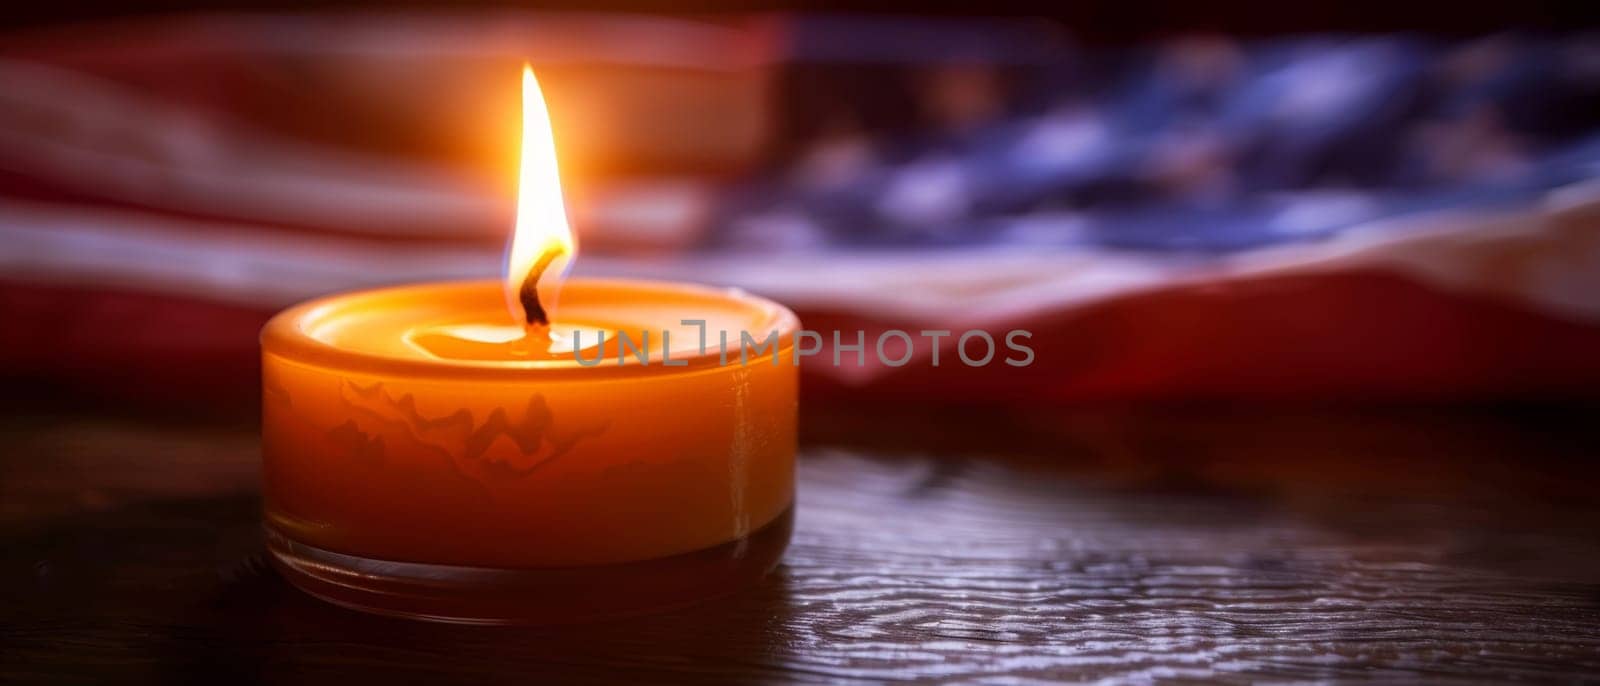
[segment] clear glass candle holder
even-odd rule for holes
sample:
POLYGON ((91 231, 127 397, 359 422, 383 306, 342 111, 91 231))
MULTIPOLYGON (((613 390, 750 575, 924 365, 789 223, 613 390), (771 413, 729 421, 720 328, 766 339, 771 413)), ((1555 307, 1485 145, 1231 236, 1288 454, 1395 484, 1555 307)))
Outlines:
POLYGON ((557 622, 653 611, 731 592, 754 582, 775 566, 789 540, 793 516, 797 397, 794 314, 775 303, 734 291, 649 282, 573 280, 563 288, 556 323, 573 322, 571 336, 610 331, 610 343, 523 358, 504 341, 480 333, 509 319, 499 282, 426 284, 334 296, 292 307, 269 321, 262 334, 264 527, 272 562, 292 584, 339 605, 390 615, 473 623, 557 622), (739 346, 744 335, 765 346, 739 346))

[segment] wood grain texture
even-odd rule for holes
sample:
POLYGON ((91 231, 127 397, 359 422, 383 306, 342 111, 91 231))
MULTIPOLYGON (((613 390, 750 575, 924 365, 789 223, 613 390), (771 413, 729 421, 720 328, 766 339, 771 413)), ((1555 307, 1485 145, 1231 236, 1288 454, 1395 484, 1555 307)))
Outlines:
POLYGON ((1595 440, 1585 413, 1552 424, 1546 414, 1191 413, 983 418, 960 429, 954 417, 877 421, 866 441, 815 430, 802 462, 798 533, 780 571, 760 589, 679 612, 619 622, 532 629, 457 627, 374 618, 326 606, 286 586, 262 563, 254 490, 255 444, 250 428, 197 428, 89 418, 12 418, 0 430, 9 448, 0 465, 0 523, 6 557, 0 583, 0 681, 335 681, 358 676, 406 681, 701 682, 741 683, 924 680, 989 683, 1339 679, 1500 681, 1600 679, 1600 509, 1593 504, 1595 440))

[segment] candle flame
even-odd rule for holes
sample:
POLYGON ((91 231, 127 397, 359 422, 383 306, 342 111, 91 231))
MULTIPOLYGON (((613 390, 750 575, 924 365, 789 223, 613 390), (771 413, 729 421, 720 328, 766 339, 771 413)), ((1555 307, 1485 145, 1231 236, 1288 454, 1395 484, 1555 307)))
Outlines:
POLYGON ((550 117, 540 87, 530 66, 524 65, 522 75, 523 123, 518 200, 515 225, 507 256, 505 291, 513 316, 530 328, 547 326, 561 282, 576 252, 575 240, 565 212, 550 117))

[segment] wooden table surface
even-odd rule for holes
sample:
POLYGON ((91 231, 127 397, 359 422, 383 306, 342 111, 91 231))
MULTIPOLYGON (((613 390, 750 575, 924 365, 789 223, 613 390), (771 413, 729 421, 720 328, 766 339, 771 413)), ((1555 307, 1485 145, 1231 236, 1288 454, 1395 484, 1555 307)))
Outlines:
POLYGON ((0 680, 331 681, 361 676, 408 681, 625 682, 822 682, 914 679, 1018 683, 1109 680, 1600 680, 1600 478, 1600 413, 1581 407, 1349 409, 1173 408, 1158 411, 902 412, 897 418, 859 411, 807 417, 797 534, 781 568, 759 589, 683 611, 625 621, 545 628, 464 627, 375 618, 324 605, 287 586, 264 564, 257 526, 256 439, 252 428, 97 416, 12 414, 0 423, 0 525, 6 557, 0 582, 0 680))

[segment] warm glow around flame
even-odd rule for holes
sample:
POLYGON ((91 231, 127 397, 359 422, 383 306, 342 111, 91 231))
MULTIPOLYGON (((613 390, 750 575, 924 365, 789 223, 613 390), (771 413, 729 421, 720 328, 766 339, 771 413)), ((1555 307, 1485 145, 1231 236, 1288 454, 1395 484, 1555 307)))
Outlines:
POLYGON ((522 104, 523 120, 519 188, 515 227, 508 252, 505 286, 508 303, 517 320, 525 319, 523 309, 518 303, 519 292, 530 272, 548 255, 555 257, 538 278, 538 291, 546 309, 552 309, 561 280, 576 251, 575 241, 566 216, 549 113, 539 85, 530 67, 525 64, 522 75, 522 104))

